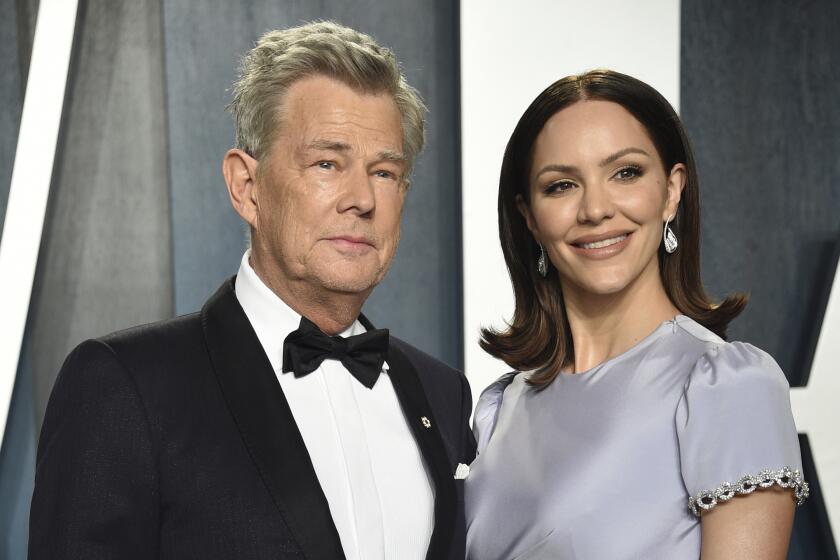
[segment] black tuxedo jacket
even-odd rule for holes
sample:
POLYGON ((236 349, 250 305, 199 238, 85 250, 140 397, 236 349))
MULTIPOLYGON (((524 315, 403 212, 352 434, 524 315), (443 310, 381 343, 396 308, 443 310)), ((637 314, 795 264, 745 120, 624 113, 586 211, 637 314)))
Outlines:
MULTIPOLYGON (((233 281, 229 279, 198 313, 125 331, 80 344, 67 358, 51 395, 39 443, 35 488, 31 509, 29 559, 55 559, 291 559, 332 560, 344 557, 336 528, 303 441, 274 372, 234 292, 233 281)), ((453 479, 457 463, 470 463, 476 450, 468 425, 472 399, 465 376, 392 336, 387 360, 393 385, 435 487, 435 522, 427 560, 464 559, 463 481, 453 479)))

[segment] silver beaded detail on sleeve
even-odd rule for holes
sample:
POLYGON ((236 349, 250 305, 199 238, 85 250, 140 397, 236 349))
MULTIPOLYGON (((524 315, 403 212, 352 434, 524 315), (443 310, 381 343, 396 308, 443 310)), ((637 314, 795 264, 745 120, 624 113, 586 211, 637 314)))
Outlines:
POLYGON ((704 490, 689 498, 688 507, 693 514, 699 517, 702 510, 709 510, 713 508, 720 502, 725 502, 736 496, 749 494, 760 488, 767 488, 776 485, 782 488, 792 488, 797 505, 802 505, 809 495, 809 484, 803 481, 800 471, 789 467, 784 467, 778 470, 763 470, 757 475, 747 475, 743 477, 735 484, 725 482, 713 490, 704 490))

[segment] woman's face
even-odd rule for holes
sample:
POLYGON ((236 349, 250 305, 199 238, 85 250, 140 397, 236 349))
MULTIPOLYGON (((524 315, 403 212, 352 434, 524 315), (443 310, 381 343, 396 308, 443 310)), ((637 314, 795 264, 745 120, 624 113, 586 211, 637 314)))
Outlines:
POLYGON ((664 221, 676 213, 686 173, 684 164, 677 164, 666 175, 659 155, 644 126, 621 105, 606 101, 589 100, 578 102, 560 111, 548 120, 535 142, 529 179, 530 206, 520 199, 519 206, 534 237, 543 245, 552 264, 557 268, 564 290, 573 289, 592 294, 614 294, 622 291, 642 276, 659 282, 657 252, 662 236, 664 221))

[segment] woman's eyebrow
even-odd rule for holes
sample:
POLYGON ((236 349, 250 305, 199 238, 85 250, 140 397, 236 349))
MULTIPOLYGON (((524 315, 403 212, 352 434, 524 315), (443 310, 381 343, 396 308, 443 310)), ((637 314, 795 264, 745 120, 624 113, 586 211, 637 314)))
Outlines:
POLYGON ((640 148, 634 147, 628 147, 617 152, 603 159, 599 164, 600 168, 606 166, 614 162, 618 159, 626 155, 631 153, 635 153, 643 155, 650 157, 648 153, 644 150, 640 148))
MULTIPOLYGON (((604 167, 614 162, 624 156, 633 153, 644 155, 650 157, 649 153, 640 148, 634 147, 629 147, 618 151, 608 156, 599 162, 599 167, 604 167)), ((537 177, 546 172, 551 171, 568 174, 574 174, 579 172, 578 168, 572 165, 558 164, 547 164, 538 171, 534 176, 537 177)))

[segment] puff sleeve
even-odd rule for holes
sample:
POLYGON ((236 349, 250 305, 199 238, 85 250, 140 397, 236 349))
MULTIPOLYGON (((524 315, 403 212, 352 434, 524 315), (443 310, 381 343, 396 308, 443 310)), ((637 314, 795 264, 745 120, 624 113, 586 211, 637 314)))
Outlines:
POLYGON ((749 344, 735 342, 715 344, 697 360, 688 378, 676 411, 676 425, 682 475, 689 497, 689 509, 696 515, 734 497, 775 485, 791 489, 799 505, 808 497, 808 485, 801 478, 801 459, 797 433, 790 406, 789 386, 784 375, 772 357, 749 344))
POLYGON ((473 416, 473 431, 477 444, 477 453, 481 454, 487 446, 496 424, 505 389, 511 384, 517 372, 511 372, 504 375, 488 386, 479 397, 473 416))

